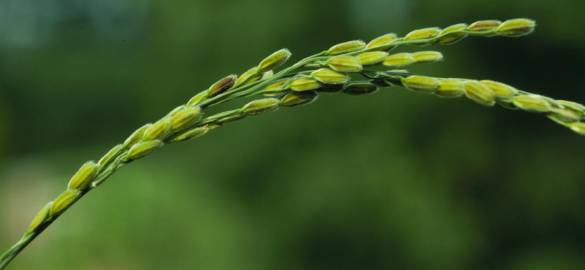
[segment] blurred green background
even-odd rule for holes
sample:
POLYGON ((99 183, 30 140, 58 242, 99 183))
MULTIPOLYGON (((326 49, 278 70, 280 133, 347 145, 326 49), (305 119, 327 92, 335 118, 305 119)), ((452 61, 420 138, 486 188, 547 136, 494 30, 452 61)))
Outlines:
MULTIPOLYGON (((284 110, 231 124, 193 142, 171 146, 118 172, 110 182, 81 201, 26 250, 9 269, 316 269, 505 269, 510 270, 585 269, 585 139, 537 115, 478 106, 466 100, 444 100, 399 89, 386 89, 372 96, 323 95, 314 105, 284 110)), ((370 39, 390 31, 402 34, 417 28, 447 25, 481 19, 531 17, 540 23, 536 34, 522 39, 468 39, 452 47, 438 48, 446 55, 446 62, 416 69, 429 75, 493 79, 554 97, 585 102, 585 83, 581 66, 585 59, 585 1, 493 0, 489 1, 399 0, 279 1, 261 0, 219 1, 75 0, 0 0, 0 250, 14 243, 37 210, 64 188, 67 180, 83 161, 95 159, 139 126, 162 115, 224 75, 242 72, 281 46, 292 50, 296 60, 337 43, 355 38, 370 39)))

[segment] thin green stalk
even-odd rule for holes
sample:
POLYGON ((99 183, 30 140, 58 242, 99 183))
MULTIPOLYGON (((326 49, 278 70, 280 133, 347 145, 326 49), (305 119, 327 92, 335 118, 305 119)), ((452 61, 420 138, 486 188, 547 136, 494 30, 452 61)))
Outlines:
POLYGON ((494 81, 451 78, 443 78, 415 75, 403 69, 415 64, 443 61, 443 54, 435 51, 421 51, 410 53, 390 53, 394 48, 407 45, 425 46, 453 44, 469 36, 490 37, 494 36, 519 37, 533 32, 536 23, 527 19, 514 19, 503 22, 491 20, 479 21, 470 25, 458 24, 444 28, 426 28, 413 31, 402 37, 392 33, 381 36, 367 43, 357 40, 338 44, 325 51, 305 58, 287 68, 275 73, 274 70, 285 63, 291 55, 288 50, 282 49, 263 59, 259 64, 240 75, 229 75, 193 97, 185 104, 174 109, 157 121, 144 125, 132 133, 126 140, 110 149, 97 161, 86 161, 71 178, 65 191, 39 211, 19 241, 0 256, 0 270, 5 269, 8 264, 60 216, 86 194, 103 183, 120 168, 129 163, 144 157, 168 144, 185 141, 202 136, 224 124, 281 108, 292 107, 312 103, 322 92, 339 92, 352 95, 374 93, 380 88, 396 86, 445 98, 465 97, 484 106, 500 105, 505 108, 540 113, 581 135, 585 135, 585 106, 578 103, 555 99, 519 90, 511 86, 494 81), (252 100, 242 107, 215 113, 211 112, 216 105, 243 98, 254 98, 259 96, 263 98, 252 100))
POLYGON ((38 233, 29 233, 25 235, 24 235, 21 239, 5 252, 0 256, 1 260, 0 261, 0 269, 4 269, 26 246, 35 239, 36 236, 38 236, 38 233))

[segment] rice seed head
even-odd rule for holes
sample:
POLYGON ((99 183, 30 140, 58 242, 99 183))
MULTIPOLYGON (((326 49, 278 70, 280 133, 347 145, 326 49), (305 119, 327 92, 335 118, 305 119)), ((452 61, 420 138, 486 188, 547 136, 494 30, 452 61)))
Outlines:
POLYGON ((261 78, 262 74, 260 71, 259 67, 252 67, 238 77, 233 87, 237 87, 255 82, 256 81, 261 78))
POLYGON ((200 92, 191 98, 187 103, 188 106, 194 106, 199 104, 206 99, 208 95, 208 91, 206 90, 200 92))
POLYGON ((222 125, 226 123, 232 122, 243 119, 244 118, 248 115, 247 114, 243 112, 237 112, 239 113, 227 115, 217 120, 214 124, 219 125, 217 126, 222 125))
POLYGON ((479 82, 489 87, 494 93, 495 93, 498 98, 507 99, 511 98, 512 97, 518 93, 517 89, 513 87, 503 83, 490 80, 483 80, 479 82))
POLYGON ((563 124, 576 122, 580 121, 582 117, 581 116, 580 114, 572 110, 564 108, 553 108, 547 116, 552 120, 560 124, 563 124))
POLYGON ((435 94, 440 97, 447 98, 455 98, 463 96, 465 92, 464 87, 465 82, 464 80, 456 79, 442 79, 444 80, 440 80, 439 86, 435 94))
POLYGON ((542 96, 533 94, 523 95, 515 96, 512 101, 515 106, 521 109, 526 111, 537 112, 548 112, 552 110, 551 103, 547 99, 542 96))
POLYGON ((290 57, 291 57, 292 53, 287 49, 280 49, 262 60, 258 66, 259 70, 259 72, 265 72, 277 68, 287 62, 290 57))
POLYGON ((282 96, 283 93, 287 91, 282 91, 280 92, 264 92, 262 95, 265 97, 278 97, 282 96))
MULTIPOLYGON (((225 123, 263 112, 274 110, 281 106, 291 107, 310 103, 319 97, 314 89, 329 91, 339 89, 348 94, 363 94, 375 92, 381 86, 402 85, 408 89, 428 93, 433 93, 442 97, 458 97, 464 95, 481 105, 492 106, 497 102, 507 108, 517 108, 528 111, 546 113, 547 117, 581 135, 585 135, 585 106, 574 102, 553 99, 543 96, 522 92, 506 84, 488 80, 474 81, 459 79, 440 79, 423 76, 408 76, 408 72, 394 69, 376 73, 368 71, 361 74, 372 82, 348 82, 352 79, 345 72, 361 72, 364 65, 375 65, 381 62, 389 67, 410 65, 414 63, 435 62, 443 59, 442 53, 431 51, 397 54, 390 56, 384 51, 399 43, 412 45, 453 44, 469 35, 486 36, 498 35, 512 37, 527 35, 534 31, 536 23, 529 19, 514 19, 503 22, 492 20, 480 21, 468 26, 464 24, 453 25, 443 30, 439 28, 428 28, 412 31, 403 38, 399 38, 394 34, 389 34, 376 38, 366 45, 363 41, 350 41, 333 46, 326 53, 333 56, 326 63, 331 69, 323 68, 312 72, 310 76, 290 78, 297 71, 292 69, 282 74, 274 74, 273 69, 285 63, 291 55, 287 49, 279 50, 261 61, 258 66, 247 71, 239 77, 231 75, 219 81, 190 99, 186 106, 179 106, 162 119, 153 124, 148 124, 138 129, 122 143, 109 150, 97 163, 90 161, 83 164, 68 182, 67 190, 40 210, 29 225, 27 234, 16 246, 28 243, 26 238, 34 235, 60 215, 86 192, 92 181, 96 184, 109 176, 100 174, 104 168, 111 169, 112 163, 127 162, 143 157, 164 145, 163 141, 170 132, 174 133, 171 142, 178 142, 201 136, 225 123), (249 96, 257 94, 278 94, 282 98, 268 98, 251 101, 241 108, 214 115, 206 119, 205 126, 192 128, 202 117, 201 107, 196 106, 208 98, 215 97, 234 87, 250 84, 260 79, 271 81, 276 80, 276 76, 289 78, 274 82, 262 91, 254 92, 258 87, 250 89, 244 88, 234 97, 249 96), (339 55, 353 52, 359 56, 339 55), (286 91, 292 85, 292 91, 286 91), (368 52, 361 52, 365 47, 368 52)), ((307 67, 316 67, 314 62, 302 68, 299 74, 307 74, 307 67)), ((324 65, 322 61, 316 61, 317 65, 324 65)), ((307 58, 312 61, 324 58, 307 58)))
POLYGON ((318 89, 322 86, 321 85, 317 80, 309 78, 297 78, 292 81, 290 85, 290 89, 294 91, 302 92, 303 91, 310 91, 318 89))
POLYGON ((206 126, 198 127, 187 131, 174 138, 171 142, 180 142, 200 137, 208 133, 210 129, 207 125, 206 126))
POLYGON ((176 132, 184 129, 193 125, 201 120, 203 114, 201 108, 198 106, 185 106, 185 107, 170 115, 170 122, 171 132, 176 132))
POLYGON ((263 80, 272 78, 274 75, 274 71, 272 70, 268 70, 270 71, 267 71, 263 73, 261 79, 259 80, 263 80))
POLYGON ((304 92, 292 92, 287 94, 280 99, 280 106, 291 107, 309 104, 315 101, 318 97, 317 93, 314 91, 306 91, 304 92))
POLYGON ((581 122, 576 122, 578 123, 574 123, 569 126, 573 131, 581 135, 585 135, 585 123, 581 122))
POLYGON ((582 113, 585 113, 585 106, 581 104, 575 102, 564 100, 557 100, 557 103, 563 106, 564 107, 569 108, 573 110, 578 111, 582 113))
POLYGON ((412 75, 401 79, 402 83, 405 88, 418 92, 427 93, 431 94, 436 92, 440 85, 440 80, 436 78, 425 76, 412 75))
POLYGON ((52 203, 48 203, 38 212, 32 220, 28 228, 29 233, 30 232, 34 231, 38 228, 49 219, 51 215, 51 211, 52 203))
POLYGON ((168 115, 172 115, 181 110, 185 108, 185 105, 181 105, 176 107, 168 113, 166 114, 168 115))
POLYGON ((366 46, 367 50, 368 49, 387 50, 391 48, 396 41, 398 40, 398 36, 394 33, 390 33, 383 35, 376 38, 370 41, 366 46))
POLYGON ((358 51, 364 49, 366 46, 365 42, 361 40, 352 40, 354 41, 349 41, 337 44, 329 48, 326 53, 329 55, 337 55, 352 52, 358 51))
POLYGON ((360 95, 371 94, 376 92, 380 89, 375 84, 366 82, 357 82, 353 83, 350 83, 344 86, 343 90, 343 93, 351 95, 360 95))
POLYGON ((143 157, 149 154, 155 150, 163 146, 165 144, 160 140, 152 140, 148 141, 144 141, 136 144, 131 147, 128 151, 124 159, 125 162, 129 162, 143 157))
POLYGON ((430 63, 442 61, 444 57, 442 53, 437 51, 422 51, 413 53, 412 52, 412 56, 417 63, 430 63))
POLYGON ((362 65, 375 65, 383 62, 385 58, 389 55, 387 52, 383 51, 373 51, 369 52, 366 52, 362 53, 357 56, 359 60, 362 65))
POLYGON ((335 56, 329 59, 327 63, 330 68, 336 71, 341 72, 358 72, 362 71, 363 67, 357 57, 344 55, 338 55, 340 56, 335 56))
POLYGON ((430 28, 425 28, 412 31, 407 34, 403 39, 406 41, 418 41, 430 39, 437 37, 441 32, 442 31, 440 28, 436 27, 428 27, 430 28))
POLYGON ((468 26, 467 30, 471 32, 478 33, 494 32, 501 24, 502 22, 498 20, 483 20, 475 22, 468 26))
MULTIPOLYGON (((562 108, 558 110, 562 110, 565 116, 562 116, 566 119, 575 119, 576 121, 580 121, 584 119, 585 119, 585 106, 575 102, 563 100, 556 100, 556 104, 562 108), (571 115, 568 117, 565 115, 571 115)), ((563 122, 574 122, 571 120, 567 120, 563 122)))
POLYGON ((168 135, 171 129, 171 123, 169 118, 168 117, 164 117, 153 124, 145 130, 143 136, 142 135, 142 140, 146 141, 150 140, 163 139, 168 135))
POLYGON ((133 132, 125 141, 124 144, 125 147, 130 147, 141 140, 142 140, 145 130, 147 130, 152 124, 148 123, 150 124, 146 124, 141 127, 133 132))
POLYGON ((262 94, 267 97, 273 97, 280 96, 284 93, 288 91, 289 85, 289 81, 288 79, 284 79, 272 84, 268 86, 263 90, 262 89, 262 94))
POLYGON ((216 82, 210 86, 206 92, 207 92, 207 94, 206 98, 210 98, 218 95, 228 90, 233 86, 234 86, 235 82, 237 79, 237 75, 233 74, 225 77, 216 82))
POLYGON ((286 90, 288 87, 287 83, 291 82, 290 81, 290 79, 281 79, 267 86, 264 90, 268 92, 276 92, 284 90, 286 90))
POLYGON ((70 206, 78 199, 81 194, 81 192, 77 190, 73 190, 69 189, 59 195, 53 202, 51 206, 50 212, 53 216, 61 214, 62 212, 70 206))
POLYGON ((410 65, 416 63, 416 61, 411 53, 396 53, 398 54, 394 54, 390 55, 384 59, 383 64, 384 66, 391 67, 402 67, 410 65))
POLYGON ((496 96, 494 92, 490 88, 483 84, 477 81, 467 81, 464 85, 465 93, 466 97, 467 97, 478 104, 485 106, 494 106, 496 102, 496 96))
POLYGON ((535 30, 536 24, 534 20, 522 18, 514 19, 508 20, 504 22, 498 27, 496 31, 497 31, 498 35, 502 36, 511 37, 519 37, 524 36, 530 34, 535 30))
POLYGON ((334 71, 330 69, 326 68, 323 68, 316 70, 311 73, 311 77, 318 81, 319 82, 325 84, 343 84, 349 81, 351 79, 348 75, 334 71))
POLYGON ((254 100, 248 103, 242 108, 242 112, 248 115, 256 115, 265 112, 276 110, 279 106, 280 100, 276 98, 266 98, 262 99, 254 100))
POLYGON ((469 35, 465 32, 468 26, 469 25, 461 23, 463 24, 458 24, 450 26, 442 30, 437 40, 437 43, 441 45, 450 45, 454 44, 467 37, 469 35))
POLYGON ((95 178, 97 174, 99 167, 94 161, 88 161, 81 166, 78 170, 70 179, 68 186, 69 189, 78 190, 83 190, 87 189, 95 178))
POLYGON ((105 154, 99 159, 98 164, 100 168, 104 168, 111 163, 114 159, 118 157, 118 156, 125 148, 124 144, 118 144, 112 148, 105 154))

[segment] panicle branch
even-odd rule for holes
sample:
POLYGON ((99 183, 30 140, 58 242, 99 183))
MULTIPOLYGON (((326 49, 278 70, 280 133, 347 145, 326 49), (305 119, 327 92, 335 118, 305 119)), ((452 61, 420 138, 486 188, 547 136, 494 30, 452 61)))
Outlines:
POLYGON ((219 80, 158 120, 140 127, 125 140, 108 151, 96 162, 92 161, 85 162, 71 178, 64 192, 43 207, 33 219, 21 240, 0 257, 0 270, 4 269, 30 242, 86 193, 100 185, 122 166, 146 156, 168 144, 194 139, 228 123, 275 110, 282 107, 292 107, 309 104, 315 101, 321 93, 339 92, 352 95, 371 94, 382 88, 396 86, 444 98, 455 98, 464 97, 484 106, 500 105, 505 108, 542 114, 581 135, 585 135, 585 106, 575 102, 555 99, 523 91, 497 81, 450 78, 440 78, 413 74, 402 69, 416 64, 440 62, 444 57, 440 52, 431 50, 395 53, 390 52, 400 46, 452 45, 469 36, 486 37, 518 37, 533 33, 536 23, 528 19, 514 19, 506 21, 485 20, 467 24, 457 24, 444 28, 433 27, 414 30, 401 37, 393 33, 386 34, 367 42, 357 40, 340 43, 322 52, 304 59, 287 68, 277 72, 277 68, 284 65, 292 55, 286 48, 276 51, 240 75, 229 75, 219 80), (261 96, 236 109, 210 114, 211 109, 216 105, 240 98, 253 98, 261 96))

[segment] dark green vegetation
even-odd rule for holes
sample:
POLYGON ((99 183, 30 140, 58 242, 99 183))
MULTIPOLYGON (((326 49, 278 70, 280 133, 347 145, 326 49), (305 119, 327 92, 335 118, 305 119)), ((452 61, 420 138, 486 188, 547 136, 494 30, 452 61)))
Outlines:
MULTIPOLYGON (((35 246, 48 245, 52 248, 34 248, 14 268, 50 267, 147 269, 152 268, 267 268, 388 268, 393 265, 429 269, 487 267, 534 270, 533 265, 562 269, 578 265, 583 235, 583 219, 579 217, 583 174, 580 138, 536 116, 481 109, 467 102, 445 101, 392 89, 372 98, 329 97, 314 106, 272 114, 227 127, 195 143, 170 148, 118 174, 109 185, 79 206, 35 246)), ((389 31, 404 32, 422 25, 446 25, 463 19, 452 10, 427 14, 438 7, 409 1, 406 6, 388 6, 385 10, 404 10, 403 18, 376 15, 375 2, 362 1, 323 9, 299 1, 287 7, 310 18, 301 20, 290 14, 275 16, 280 6, 264 6, 264 10, 241 10, 241 5, 201 6, 171 10, 171 6, 152 6, 143 21, 113 21, 121 25, 133 25, 143 30, 132 32, 132 39, 105 32, 89 19, 72 18, 59 25, 56 38, 34 47, 7 46, 2 69, 2 98, 6 147, 1 190, 4 219, 0 244, 10 243, 37 207, 54 195, 80 160, 93 158, 134 128, 127 125, 154 118, 196 91, 184 91, 194 84, 199 90, 232 69, 239 73, 276 47, 287 45, 299 56, 349 37, 371 37, 389 31), (192 16, 205 9, 215 18, 192 16), (236 29, 228 22, 235 18, 243 21, 236 29), (242 45, 241 39, 252 40, 255 47, 242 45)), ((449 62, 431 68, 430 75, 493 78, 555 97, 583 101, 578 85, 578 69, 566 65, 579 62, 578 48, 580 29, 564 25, 560 17, 537 16, 551 9, 544 6, 530 15, 542 25, 537 36, 521 40, 477 40, 443 50, 449 62)), ((522 13, 489 13, 490 8, 474 5, 473 18, 518 16, 522 13)))

